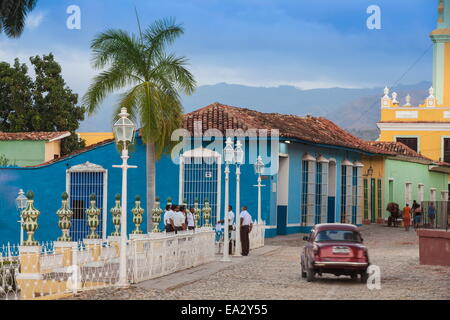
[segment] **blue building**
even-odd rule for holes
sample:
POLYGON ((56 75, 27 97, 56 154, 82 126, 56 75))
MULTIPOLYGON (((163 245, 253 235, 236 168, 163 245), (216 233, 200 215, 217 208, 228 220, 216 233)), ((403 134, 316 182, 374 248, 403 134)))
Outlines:
MULTIPOLYGON (((164 207, 167 197, 172 197, 174 203, 181 203, 184 199, 189 207, 197 198, 202 206, 207 197, 212 207, 213 223, 224 215, 224 166, 222 158, 225 139, 231 137, 242 140, 245 158, 241 168, 241 206, 245 204, 256 221, 257 215, 257 179, 252 166, 260 154, 266 166, 262 178, 262 219, 267 224, 266 237, 272 237, 279 234, 307 232, 312 225, 323 222, 346 222, 362 224, 362 155, 380 154, 380 150, 353 136, 326 119, 321 118, 265 113, 215 103, 185 115, 183 127, 172 136, 179 142, 170 155, 165 156, 156 163, 156 191, 164 207)), ((57 226, 56 212, 60 206, 60 194, 67 190, 74 216, 71 234, 74 239, 82 239, 87 233, 85 210, 89 204, 89 194, 95 193, 103 213, 98 231, 106 238, 113 230, 109 209, 114 205, 115 194, 121 192, 121 170, 111 167, 121 162, 114 140, 107 140, 74 153, 35 167, 0 168, 0 244, 8 241, 19 242, 19 215, 14 203, 19 189, 35 191, 35 207, 41 211, 36 238, 40 240, 55 240, 60 232, 57 226)), ((130 155, 129 163, 139 168, 129 170, 128 191, 129 212, 136 194, 142 195, 142 208, 146 207, 145 198, 146 190, 145 147, 137 136, 135 149, 130 155)), ((230 165, 230 203, 234 208, 236 184, 235 165, 230 165)), ((133 217, 129 214, 129 225, 133 217)), ((146 222, 142 226, 146 232, 146 222)))

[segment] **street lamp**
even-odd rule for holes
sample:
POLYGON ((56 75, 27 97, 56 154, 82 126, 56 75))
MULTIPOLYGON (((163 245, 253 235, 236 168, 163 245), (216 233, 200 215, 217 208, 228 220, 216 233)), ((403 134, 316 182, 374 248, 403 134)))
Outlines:
POLYGON ((122 108, 119 114, 120 119, 113 125, 113 131, 117 145, 122 148, 121 155, 122 165, 114 165, 113 168, 122 168, 122 203, 120 241, 120 260, 119 279, 118 286, 123 287, 128 286, 127 273, 127 256, 126 252, 127 248, 127 170, 130 168, 137 168, 137 166, 132 166, 128 165, 128 161, 129 157, 128 152, 128 148, 129 144, 133 143, 136 127, 132 121, 128 117, 129 115, 126 108, 122 108))
POLYGON ((240 171, 240 167, 244 160, 244 152, 240 140, 238 140, 236 144, 235 152, 236 168, 236 219, 235 242, 235 256, 241 256, 241 250, 240 229, 240 176, 241 172, 240 171))
POLYGON ((261 184, 261 176, 263 172, 264 168, 264 164, 261 156, 258 156, 258 157, 254 165, 255 172, 258 176, 257 184, 256 186, 258 189, 258 224, 260 224, 262 223, 261 212, 261 187, 265 186, 261 184))
POLYGON ((367 182, 367 204, 368 208, 367 212, 370 213, 370 217, 368 216, 366 216, 366 212, 364 209, 364 218, 366 221, 370 219, 371 222, 375 222, 371 220, 374 213, 372 211, 372 199, 371 195, 372 191, 372 176, 374 171, 371 165, 370 166, 367 170, 367 173, 362 176, 367 177, 367 179, 365 179, 367 182))
POLYGON ((223 257, 222 261, 227 262, 231 261, 229 257, 229 221, 228 217, 229 195, 229 175, 230 171, 228 166, 233 163, 234 157, 234 153, 233 142, 229 136, 226 140, 226 145, 224 150, 225 170, 225 203, 224 226, 224 240, 223 253, 223 257))
POLYGON ((24 233, 23 230, 23 218, 21 214, 22 211, 26 208, 27 202, 27 198, 24 192, 21 188, 18 193, 18 197, 16 199, 16 207, 19 212, 20 220, 18 221, 20 224, 20 244, 22 244, 23 240, 24 233))

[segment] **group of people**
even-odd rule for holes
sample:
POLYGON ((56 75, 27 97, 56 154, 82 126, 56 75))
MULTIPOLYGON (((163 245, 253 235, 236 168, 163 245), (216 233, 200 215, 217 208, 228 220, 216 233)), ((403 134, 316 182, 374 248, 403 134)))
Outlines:
MULTIPOLYGON (((403 213, 402 217, 404 226, 406 231, 409 231, 410 226, 412 221, 414 228, 418 228, 422 221, 423 207, 414 200, 411 208, 408 203, 406 205, 403 209, 403 213)), ((436 209, 433 202, 430 202, 428 209, 428 218, 430 226, 434 225, 436 214, 436 209)))
MULTIPOLYGON (((190 230, 195 230, 196 227, 194 215, 195 211, 193 207, 191 207, 187 210, 186 206, 173 204, 174 205, 166 205, 165 212, 163 218, 166 233, 167 232, 175 232, 176 235, 178 231, 190 230)), ((249 233, 251 232, 253 224, 252 218, 248 211, 246 206, 243 206, 240 215, 240 234, 242 250, 242 255, 247 256, 249 252, 249 233)), ((232 210, 232 206, 229 206, 227 215, 229 228, 228 232, 230 232, 234 229, 235 221, 235 215, 232 210)), ((232 245, 230 240, 229 248, 230 254, 232 250, 232 245)), ((223 219, 217 223, 224 223, 223 219)))
MULTIPOLYGON (((240 215, 240 231, 241 247, 241 251, 243 256, 248 256, 250 247, 249 235, 252 229, 253 225, 252 217, 248 211, 246 206, 243 206, 240 215)), ((232 248, 231 233, 235 228, 235 215, 233 209, 230 204, 228 207, 227 219, 228 217, 228 224, 229 240, 230 240, 228 248, 229 248, 229 254, 232 254, 232 248)), ((221 220, 216 223, 220 224, 224 224, 225 220, 221 220)), ((220 227, 216 227, 217 230, 220 227)))
POLYGON ((175 205, 167 205, 165 211, 163 221, 164 219, 165 232, 173 232, 177 233, 178 231, 189 230, 195 230, 194 208, 192 207, 187 210, 185 205, 179 205, 173 204, 175 205))

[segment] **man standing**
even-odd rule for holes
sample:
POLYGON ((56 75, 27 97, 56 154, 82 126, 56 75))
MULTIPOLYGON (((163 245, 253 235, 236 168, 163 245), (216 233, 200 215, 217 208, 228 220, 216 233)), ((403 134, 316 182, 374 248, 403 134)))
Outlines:
MULTIPOLYGON (((232 211, 232 207, 230 204, 228 207, 228 211, 227 215, 228 219, 228 225, 229 231, 228 229, 229 235, 229 254, 232 254, 232 248, 231 233, 233 229, 233 225, 235 216, 234 212, 232 211)), ((222 220, 218 222, 221 223, 225 224, 225 220, 222 220)))
POLYGON ((242 211, 240 214, 241 219, 240 224, 241 222, 240 232, 242 248, 242 255, 246 257, 249 253, 250 246, 249 239, 249 234, 251 231, 253 224, 251 215, 248 213, 246 205, 242 207, 242 211))
POLYGON ((187 226, 188 230, 190 230, 194 231, 195 229, 195 221, 194 216, 195 210, 192 206, 187 214, 187 226))
POLYGON ((174 227, 173 218, 174 213, 171 209, 171 205, 167 205, 166 208, 164 215, 164 219, 165 231, 168 232, 172 232, 174 231, 174 227))
POLYGON ((185 218, 184 214, 180 211, 180 207, 177 205, 173 205, 172 208, 174 212, 173 220, 174 224, 175 234, 179 233, 178 232, 178 231, 182 231, 185 224, 185 218))

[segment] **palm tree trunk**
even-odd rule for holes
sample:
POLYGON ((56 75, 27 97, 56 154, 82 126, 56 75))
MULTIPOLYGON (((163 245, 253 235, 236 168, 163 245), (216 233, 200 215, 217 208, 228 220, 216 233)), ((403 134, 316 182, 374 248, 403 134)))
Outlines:
POLYGON ((147 185, 146 192, 146 198, 147 206, 146 204, 147 212, 147 232, 151 232, 153 226, 152 219, 152 210, 154 205, 155 199, 155 191, 156 187, 155 183, 156 171, 156 166, 155 147, 154 143, 146 143, 146 181, 147 185))

